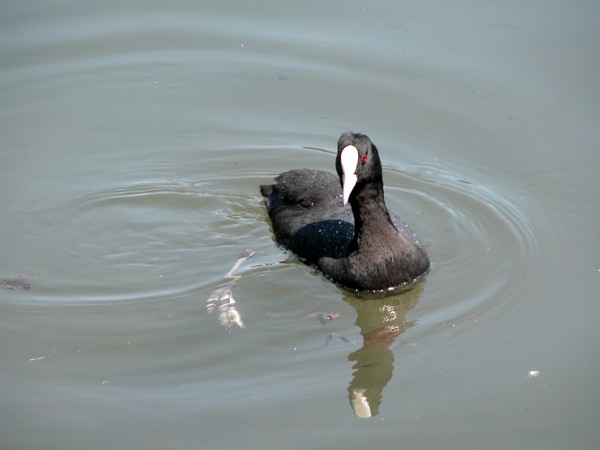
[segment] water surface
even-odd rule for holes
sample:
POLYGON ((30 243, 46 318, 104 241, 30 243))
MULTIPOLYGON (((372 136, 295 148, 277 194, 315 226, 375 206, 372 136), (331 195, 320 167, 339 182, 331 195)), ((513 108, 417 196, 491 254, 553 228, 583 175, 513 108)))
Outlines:
POLYGON ((261 448, 393 448, 594 448, 598 441, 600 359, 597 351, 600 281, 598 192, 600 92, 597 87, 600 8, 593 2, 506 2, 502 4, 400 2, 287 4, 102 2, 61 2, 5 2, 0 26, 0 79, 1 181, 0 333, 2 356, 0 441, 3 448, 261 448), (275 245, 257 187, 282 171, 299 167, 334 169, 335 143, 346 129, 367 133, 381 150, 388 207, 402 215, 425 244, 433 266, 426 280, 387 298, 365 300, 340 289, 275 245), (224 276, 247 247, 257 252, 240 266, 232 292, 246 328, 226 331, 205 308, 206 299, 225 282, 224 276), (340 317, 320 324, 314 314, 326 312, 340 317))

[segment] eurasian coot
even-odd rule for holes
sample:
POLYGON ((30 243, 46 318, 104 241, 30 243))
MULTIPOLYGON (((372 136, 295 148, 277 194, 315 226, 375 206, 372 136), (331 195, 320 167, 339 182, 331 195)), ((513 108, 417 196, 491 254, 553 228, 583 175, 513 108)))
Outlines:
POLYGON ((277 241, 309 263, 314 265, 332 280, 345 288, 360 291, 378 291, 387 290, 412 281, 426 273, 431 264, 415 235, 400 217, 390 214, 385 204, 381 164, 377 148, 365 134, 346 132, 339 137, 336 161, 337 176, 327 171, 304 169, 293 170, 280 174, 276 179, 276 184, 260 186, 277 241))

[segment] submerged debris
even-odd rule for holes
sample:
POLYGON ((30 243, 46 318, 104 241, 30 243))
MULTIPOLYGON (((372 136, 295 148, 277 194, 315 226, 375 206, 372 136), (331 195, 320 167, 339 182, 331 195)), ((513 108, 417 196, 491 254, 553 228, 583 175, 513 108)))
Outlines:
POLYGON ((14 290, 20 289, 27 290, 31 290, 31 284, 33 277, 31 274, 18 274, 17 276, 0 279, 0 287, 7 289, 14 290))
POLYGON ((324 324, 328 322, 336 319, 340 316, 339 312, 332 313, 322 312, 317 312, 309 314, 306 316, 310 318, 314 318, 317 320, 322 324, 324 324))
POLYGON ((342 342, 347 343, 345 344, 356 345, 358 340, 334 333, 329 333, 325 340, 325 346, 327 346, 331 341, 331 340, 335 337, 339 338, 342 342))
POLYGON ((218 319, 220 324, 226 328, 228 333, 234 325, 242 329, 245 329, 242 318, 235 305, 236 303, 233 297, 232 288, 241 276, 232 275, 245 260, 254 255, 255 251, 246 249, 241 256, 227 273, 224 277, 229 280, 221 287, 211 292, 206 302, 206 309, 209 314, 218 308, 218 319))
POLYGON ((232 284, 228 284, 212 292, 209 296, 206 303, 206 308, 209 314, 213 312, 217 308, 219 312, 218 317, 219 323, 229 331, 234 324, 243 329, 245 328, 240 315, 235 306, 235 301, 232 295, 232 284))

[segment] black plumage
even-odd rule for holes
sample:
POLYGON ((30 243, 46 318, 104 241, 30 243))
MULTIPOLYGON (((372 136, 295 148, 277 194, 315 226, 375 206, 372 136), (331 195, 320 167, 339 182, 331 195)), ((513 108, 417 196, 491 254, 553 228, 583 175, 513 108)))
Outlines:
POLYGON ((385 204, 381 163, 377 148, 366 135, 346 132, 339 138, 336 162, 337 178, 333 173, 321 170, 301 169, 284 172, 275 179, 275 184, 259 186, 269 213, 276 241, 319 269, 333 281, 348 289, 360 291, 378 291, 387 290, 412 281, 426 273, 431 264, 415 235, 399 216, 390 214, 385 204))

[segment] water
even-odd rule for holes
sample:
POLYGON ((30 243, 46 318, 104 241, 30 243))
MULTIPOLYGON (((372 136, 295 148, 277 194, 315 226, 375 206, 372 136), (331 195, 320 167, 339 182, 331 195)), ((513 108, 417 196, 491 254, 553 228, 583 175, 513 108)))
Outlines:
POLYGON ((0 24, 0 123, 2 151, 0 335, 2 354, 0 442, 3 448, 529 448, 595 448, 599 438, 598 296, 600 291, 598 176, 600 92, 597 87, 600 8, 594 2, 400 3, 220 4, 123 2, 59 2, 4 2, 0 24), (433 266, 428 277, 409 291, 367 302, 341 290, 276 246, 256 187, 287 168, 333 168, 335 143, 343 130, 366 132, 381 149, 388 206, 403 216, 426 245, 433 266), (240 266, 232 292, 247 329, 226 331, 204 304, 246 247, 257 252, 240 266), (339 319, 319 323, 314 313, 339 313, 339 319), (400 335, 393 340, 377 331, 390 326, 400 335))

